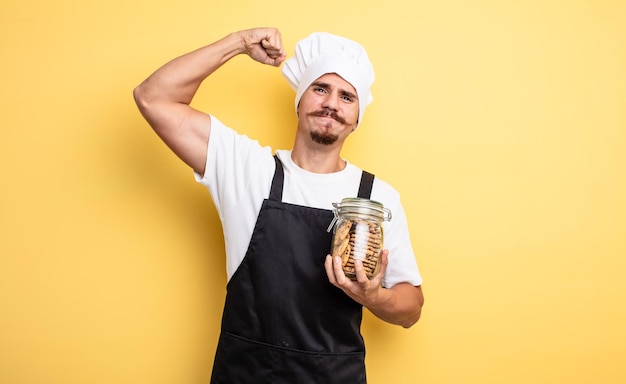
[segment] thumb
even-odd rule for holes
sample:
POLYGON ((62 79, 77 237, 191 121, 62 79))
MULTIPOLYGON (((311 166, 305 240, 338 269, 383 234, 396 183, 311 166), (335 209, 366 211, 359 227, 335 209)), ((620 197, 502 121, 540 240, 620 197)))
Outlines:
POLYGON ((278 44, 274 44, 267 39, 263 39, 261 42, 261 45, 265 51, 268 56, 269 57, 274 60, 274 64, 276 65, 280 64, 284 60, 286 56, 282 45, 278 44))

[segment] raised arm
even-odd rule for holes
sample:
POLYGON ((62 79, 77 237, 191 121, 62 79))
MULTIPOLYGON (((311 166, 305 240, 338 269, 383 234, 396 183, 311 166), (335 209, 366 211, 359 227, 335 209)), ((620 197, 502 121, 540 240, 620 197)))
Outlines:
POLYGON ((206 152, 210 134, 211 120, 207 114, 190 107, 191 102, 203 80, 236 55, 244 53, 260 63, 274 66, 278 66, 286 59, 279 31, 274 28, 257 28, 235 32, 209 45, 174 59, 157 70, 133 90, 133 95, 140 111, 149 124, 159 136, 176 155, 198 173, 204 174, 206 162, 206 152))

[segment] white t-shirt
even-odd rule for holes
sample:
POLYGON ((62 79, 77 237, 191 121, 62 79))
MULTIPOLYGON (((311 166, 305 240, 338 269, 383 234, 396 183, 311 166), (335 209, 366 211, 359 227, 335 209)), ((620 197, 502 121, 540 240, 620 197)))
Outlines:
MULTIPOLYGON (((231 278, 246 254, 263 200, 268 198, 272 180, 275 170, 275 164, 271 147, 262 147, 258 142, 238 133, 222 124, 216 117, 212 116, 211 133, 207 153, 207 160, 204 176, 195 173, 196 180, 207 187, 212 197, 222 224, 225 242, 227 277, 231 278)), ((291 150, 276 150, 277 154, 283 164, 284 174, 283 202, 293 204, 331 210, 333 202, 339 202, 346 197, 356 197, 363 171, 349 162, 343 171, 327 174, 320 174, 309 172, 297 166, 291 159, 291 150)), ((383 222, 384 236, 384 248, 389 249, 389 262, 383 285, 388 288, 400 282, 407 282, 416 286, 423 284, 418 269, 411 243, 405 214, 397 191, 388 184, 376 177, 372 189, 371 199, 380 202, 392 212, 392 220, 383 222)))

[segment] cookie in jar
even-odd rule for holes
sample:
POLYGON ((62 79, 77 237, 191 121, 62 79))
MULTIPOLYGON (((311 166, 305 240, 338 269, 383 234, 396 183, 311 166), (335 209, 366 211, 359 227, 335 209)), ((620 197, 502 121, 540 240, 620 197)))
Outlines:
POLYGON ((355 260, 361 260, 366 275, 370 280, 379 272, 384 239, 383 222, 391 220, 391 212, 380 203, 372 200, 361 198, 345 198, 339 203, 333 203, 334 218, 329 229, 333 230, 331 257, 339 256, 342 261, 342 267, 344 274, 352 280, 356 280, 355 260))

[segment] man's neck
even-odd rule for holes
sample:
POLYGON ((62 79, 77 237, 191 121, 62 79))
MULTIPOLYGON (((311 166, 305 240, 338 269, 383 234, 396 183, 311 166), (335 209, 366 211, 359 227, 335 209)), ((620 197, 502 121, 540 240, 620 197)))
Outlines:
POLYGON ((306 148, 295 146, 291 153, 292 160, 296 165, 305 170, 314 173, 332 173, 342 171, 346 166, 346 161, 340 158, 340 147, 336 148, 324 148, 325 150, 306 148))

